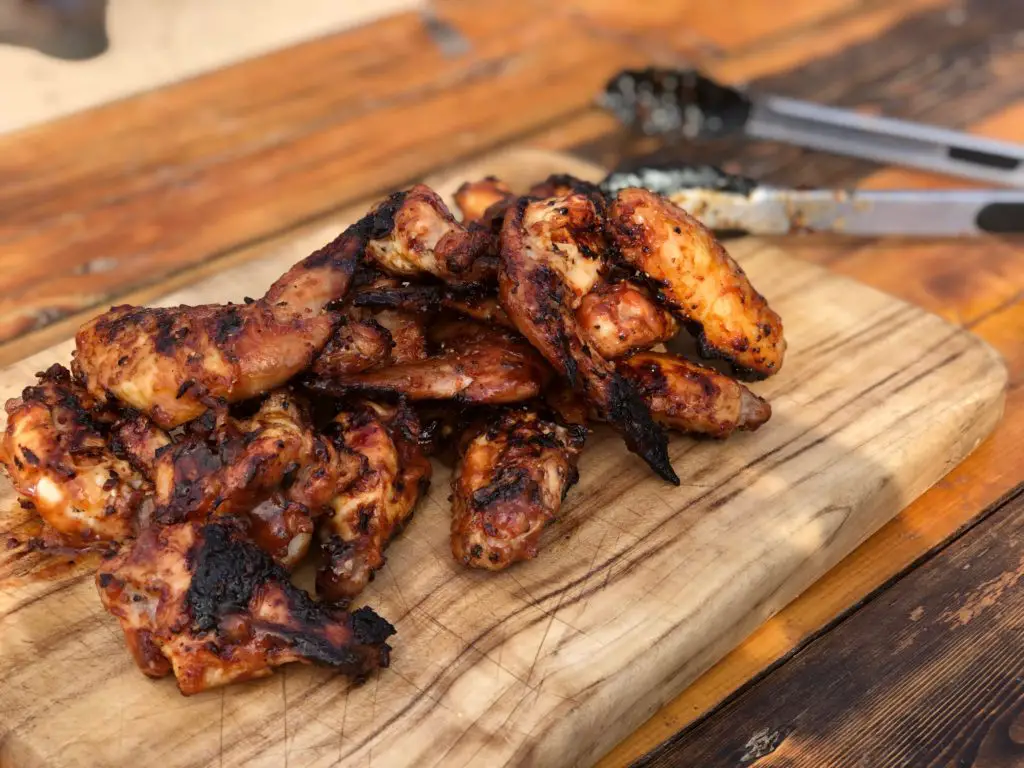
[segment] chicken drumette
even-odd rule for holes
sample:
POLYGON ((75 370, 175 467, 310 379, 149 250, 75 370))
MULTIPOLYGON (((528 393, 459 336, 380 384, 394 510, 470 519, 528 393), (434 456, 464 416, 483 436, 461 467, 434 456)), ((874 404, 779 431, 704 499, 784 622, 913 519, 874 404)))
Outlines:
POLYGON ((109 421, 114 415, 100 412, 98 404, 71 376, 65 367, 55 364, 38 376, 38 383, 25 389, 21 397, 6 403, 7 424, 0 443, 0 459, 19 494, 36 509, 42 518, 67 544, 82 545, 99 540, 119 542, 134 535, 137 510, 152 488, 142 474, 113 452, 108 442, 109 421))
POLYGON ((541 532, 557 515, 565 495, 578 478, 576 466, 586 435, 585 427, 574 425, 566 427, 542 418, 534 408, 507 411, 464 434, 460 460, 452 476, 452 510, 451 545, 454 558, 467 566, 492 570, 502 569, 517 561, 535 557, 541 532))
POLYGON ((246 539, 231 521, 205 524, 190 522, 146 528, 130 548, 103 564, 95 579, 104 607, 120 620, 128 647, 141 671, 152 678, 174 673, 182 694, 190 695, 230 682, 268 676, 276 666, 292 662, 325 665, 356 679, 365 678, 378 668, 388 666, 390 648, 386 641, 395 629, 368 607, 349 613, 314 602, 305 592, 290 584, 288 572, 246 539))
POLYGON ((329 426, 328 431, 338 451, 354 459, 359 467, 350 480, 338 486, 327 513, 320 520, 318 533, 326 559, 317 574, 317 592, 326 600, 346 602, 358 594, 385 563, 384 550, 410 519, 417 502, 426 492, 432 469, 419 444, 419 425, 414 413, 404 404, 392 405, 363 401, 344 409, 329 426))

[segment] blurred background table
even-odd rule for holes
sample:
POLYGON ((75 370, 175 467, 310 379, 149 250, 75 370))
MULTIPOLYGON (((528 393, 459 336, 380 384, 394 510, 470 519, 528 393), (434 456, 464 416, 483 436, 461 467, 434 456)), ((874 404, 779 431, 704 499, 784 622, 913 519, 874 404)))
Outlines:
MULTIPOLYGON (((760 179, 791 185, 895 187, 967 186, 962 182, 774 145, 718 141, 696 145, 630 137, 592 102, 605 80, 622 67, 652 64, 696 66, 723 82, 746 82, 765 91, 964 129, 997 138, 1024 141, 1024 3, 1001 0, 806 0, 800 3, 695 0, 625 4, 608 0, 441 1, 429 4, 398 0, 367 10, 360 3, 268 3, 254 17, 249 4, 225 1, 207 23, 200 5, 112 0, 110 52, 90 62, 55 62, 27 50, 0 47, 0 365, 14 361, 70 335, 84 318, 116 301, 143 301, 274 249, 309 226, 456 161, 509 145, 566 150, 610 166, 638 157, 712 163, 760 179)), ((606 757, 603 764, 763 765, 935 764, 1024 765, 1024 557, 1022 380, 1024 376, 1024 241, 997 239, 968 241, 857 239, 810 235, 785 239, 786 250, 918 304, 981 335, 1004 354, 1012 376, 1003 423, 972 456, 685 691, 606 757)))

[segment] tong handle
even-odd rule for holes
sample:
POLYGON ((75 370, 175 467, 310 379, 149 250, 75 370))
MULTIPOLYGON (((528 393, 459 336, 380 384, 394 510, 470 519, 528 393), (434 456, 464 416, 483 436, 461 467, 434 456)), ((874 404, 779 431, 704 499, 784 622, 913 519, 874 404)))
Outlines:
POLYGON ((1024 187, 1024 146, 974 136, 964 133, 896 119, 864 115, 854 112, 778 96, 763 96, 754 101, 746 131, 751 136, 788 143, 832 153, 866 159, 882 163, 906 166, 1013 187, 1024 187))

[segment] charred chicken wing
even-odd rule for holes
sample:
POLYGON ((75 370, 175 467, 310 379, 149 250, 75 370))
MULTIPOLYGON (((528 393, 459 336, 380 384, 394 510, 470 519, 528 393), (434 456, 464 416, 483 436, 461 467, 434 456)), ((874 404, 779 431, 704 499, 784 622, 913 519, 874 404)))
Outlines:
POLYGON ((492 226, 494 220, 501 218, 507 205, 514 197, 511 189, 503 181, 491 176, 474 182, 466 182, 455 192, 454 200, 462 216, 463 226, 475 223, 488 227, 492 226))
POLYGON ((313 364, 311 369, 314 374, 356 373, 389 365, 415 361, 426 357, 426 341, 422 318, 412 313, 390 310, 374 311, 360 307, 348 307, 337 329, 313 364))
POLYGON ((616 362, 619 372, 635 384, 650 407, 655 419, 666 426, 683 432, 707 434, 716 437, 725 437, 735 430, 755 430, 771 417, 771 408, 767 402, 733 379, 718 372, 692 363, 679 356, 667 353, 641 352, 616 362))
POLYGON ((679 326, 672 314, 654 301, 646 290, 628 281, 613 283, 600 282, 584 297, 576 313, 576 318, 590 344, 601 357, 610 360, 618 358, 632 351, 648 349, 656 344, 670 340, 677 334, 679 326))
POLYGON ((454 400, 461 403, 507 404, 527 400, 538 395, 550 377, 550 370, 543 359, 524 339, 514 332, 463 322, 436 326, 430 330, 436 341, 440 332, 446 334, 436 354, 423 360, 385 367, 350 375, 328 371, 319 371, 320 377, 313 379, 308 386, 315 391, 338 395, 359 391, 400 395, 414 401, 427 400, 454 400))
POLYGON ((303 591, 290 583, 288 573, 261 550, 246 540, 233 524, 189 522, 145 529, 130 549, 103 564, 95 578, 104 607, 119 619, 129 648, 139 668, 149 677, 162 677, 174 672, 181 693, 189 695, 232 682, 268 676, 276 666, 294 662, 327 666, 358 680, 389 664, 389 639, 395 628, 367 607, 349 613, 315 602, 303 591))
POLYGON ((584 297, 601 279, 605 246, 602 221, 593 202, 585 194, 574 193, 564 197, 538 201, 523 200, 508 212, 503 227, 499 290, 501 304, 518 329, 571 384, 603 418, 622 434, 629 449, 640 455, 661 477, 674 483, 679 481, 668 459, 666 434, 655 422, 635 387, 617 373, 614 367, 591 346, 575 315, 584 297))
POLYGON ((419 425, 414 413, 404 404, 390 406, 366 401, 344 411, 336 417, 329 431, 339 450, 346 452, 358 462, 358 469, 351 482, 339 486, 331 504, 331 511, 320 521, 319 534, 326 559, 317 576, 317 591, 325 600, 347 602, 361 592, 385 562, 384 550, 409 520, 420 497, 427 491, 432 467, 419 446, 419 425))
POLYGON ((709 231, 697 220, 661 196, 644 189, 628 188, 619 192, 608 213, 609 230, 619 251, 627 262, 658 286, 659 294, 674 311, 696 328, 701 352, 706 357, 722 357, 735 365, 737 374, 756 379, 773 375, 781 368, 786 347, 781 320, 751 284, 744 272, 709 231))
POLYGON ((314 532, 313 519, 327 507, 339 484, 345 484, 355 477, 360 464, 357 457, 337 451, 328 439, 314 432, 299 401, 287 391, 274 391, 247 419, 224 415, 209 431, 193 431, 170 441, 141 417, 119 427, 117 440, 137 466, 143 467, 155 485, 155 519, 163 524, 188 520, 205 521, 214 516, 236 515, 246 520, 251 538, 279 562, 291 568, 307 553, 314 532))
POLYGON ((392 275, 402 277, 430 275, 448 282, 473 282, 480 278, 473 271, 474 262, 493 248, 491 233, 481 228, 465 228, 456 221, 439 196, 427 186, 419 184, 406 191, 394 193, 375 209, 375 230, 367 245, 366 254, 379 268, 392 275))
POLYGON ((56 364, 39 376, 38 384, 25 388, 21 398, 9 400, 6 405, 8 420, 0 445, 0 459, 19 494, 33 505, 43 519, 69 544, 81 545, 100 540, 120 542, 134 534, 136 513, 149 488, 145 478, 127 462, 117 457, 109 446, 106 434, 107 426, 98 422, 95 401, 70 375, 66 368, 56 364))
POLYGON ((467 435, 459 462, 452 477, 452 512, 451 545, 455 559, 468 566, 498 571, 515 562, 535 557, 541 532, 558 514, 563 499, 578 477, 576 466, 587 430, 580 426, 564 427, 543 419, 532 408, 507 412, 467 435))
POLYGON ((345 295, 364 244, 369 223, 365 220, 350 227, 333 242, 301 261, 274 283, 263 298, 248 304, 165 308, 115 307, 82 326, 77 335, 73 367, 95 397, 109 394, 148 415, 162 428, 171 428, 195 418, 215 402, 235 402, 266 392, 306 369, 333 333, 336 316, 325 307, 345 295))

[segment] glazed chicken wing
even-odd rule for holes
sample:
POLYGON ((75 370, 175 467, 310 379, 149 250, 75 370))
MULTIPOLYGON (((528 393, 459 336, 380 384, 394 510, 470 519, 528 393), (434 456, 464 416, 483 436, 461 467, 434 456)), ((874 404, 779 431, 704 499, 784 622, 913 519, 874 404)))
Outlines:
POLYGON ((641 352, 616 362, 619 372, 635 384, 650 407, 655 419, 666 426, 683 432, 725 437, 735 430, 755 430, 771 417, 770 405, 737 381, 714 370, 697 365, 671 353, 641 352))
POLYGON ((417 502, 426 492, 431 474, 431 465, 419 446, 419 425, 415 415, 405 404, 387 405, 365 401, 340 413, 329 428, 338 449, 356 458, 360 468, 348 484, 340 484, 331 503, 331 512, 320 521, 319 534, 326 560, 317 574, 317 590, 319 595, 328 601, 347 602, 360 593, 385 563, 384 550, 410 519, 417 502))
POLYGON ((644 189, 630 188, 620 191, 610 208, 608 216, 609 230, 624 259, 657 285, 667 305, 698 329, 698 343, 704 357, 720 357, 732 362, 738 375, 755 379, 771 376, 781 368, 786 347, 781 320, 751 284, 743 271, 708 230, 694 218, 661 196, 644 189))
POLYGON ((268 676, 276 666, 294 662, 327 666, 356 679, 363 679, 379 668, 388 666, 390 648, 386 641, 394 632, 394 627, 367 607, 350 614, 314 601, 303 591, 290 583, 288 573, 261 550, 243 538, 236 527, 227 522, 207 524, 188 522, 145 529, 130 549, 103 564, 95 578, 104 607, 119 619, 129 648, 139 668, 149 677, 162 677, 174 672, 181 693, 190 695, 231 682, 268 676))
POLYGON ((235 402, 269 391, 308 367, 334 331, 336 316, 324 308, 345 295, 369 230, 369 218, 350 227, 334 241, 301 262, 276 281, 262 299, 247 304, 165 308, 115 307, 82 326, 77 335, 73 367, 96 398, 108 393, 151 417, 156 424, 167 429, 190 421, 216 402, 235 402))
POLYGON ((616 373, 615 367, 592 348, 575 315, 584 297, 601 279, 605 246, 602 221, 593 202, 584 194, 574 193, 564 197, 532 202, 523 200, 507 214, 502 232, 502 251, 499 275, 499 298, 504 309, 518 329, 571 384, 601 416, 623 435, 628 448, 641 456, 661 477, 674 483, 679 482, 668 458, 666 433, 655 423, 635 387, 616 373))
POLYGON ((511 189, 503 182, 492 176, 473 182, 466 182, 455 192, 454 200, 462 216, 462 222, 464 226, 475 223, 489 228, 504 215, 505 209, 514 196, 511 189))
POLYGON ((426 358, 426 341, 422 318, 411 313, 392 310, 373 311, 356 306, 347 308, 339 326, 311 367, 313 374, 347 373, 357 373, 394 364, 401 364, 426 358))
POLYGON ((292 568, 306 553, 313 537, 313 519, 327 507, 339 485, 349 482, 359 470, 359 458, 336 450, 328 439, 314 432, 298 400, 289 392, 277 391, 270 394, 251 417, 240 419, 225 415, 210 431, 188 433, 171 442, 141 416, 118 428, 118 441, 136 465, 145 468, 155 487, 155 519, 164 524, 189 520, 204 521, 214 516, 236 515, 246 520, 251 538, 280 563, 292 568))
POLYGON ((628 281, 612 283, 600 282, 585 296, 576 312, 576 319, 590 344, 601 357, 610 360, 618 358, 634 350, 648 349, 656 344, 670 340, 678 333, 679 326, 672 314, 654 301, 646 290, 628 281))
POLYGON ((532 408, 507 412, 466 436, 460 460, 452 477, 452 512, 451 545, 454 558, 467 566, 499 571, 515 562, 535 557, 541 532, 558 514, 563 499, 578 477, 576 466, 587 429, 579 426, 564 427, 543 419, 532 408))
POLYGON ((312 380, 308 386, 315 391, 338 395, 359 391, 400 395, 414 401, 427 400, 452 400, 462 403, 504 404, 524 401, 538 395, 550 377, 550 370, 541 356, 523 339, 513 332, 465 322, 436 326, 430 330, 436 340, 439 333, 447 333, 437 354, 420 361, 385 367, 350 375, 331 371, 318 371, 320 377, 312 380))
POLYGON ((475 282, 483 276, 474 271, 474 263, 493 249, 492 234, 483 228, 465 228, 456 221, 439 196, 427 186, 418 184, 408 190, 393 194, 375 208, 375 231, 367 244, 366 256, 388 274, 401 277, 428 275, 453 283, 475 282))
POLYGON ((129 463, 117 457, 108 445, 105 426, 97 421, 95 400, 72 379, 66 368, 56 364, 39 376, 38 383, 25 389, 20 399, 9 400, 6 405, 7 425, 0 441, 0 461, 6 469, 17 492, 31 503, 43 519, 69 544, 82 545, 99 540, 120 542, 134 534, 137 510, 148 492, 148 482, 129 463))

